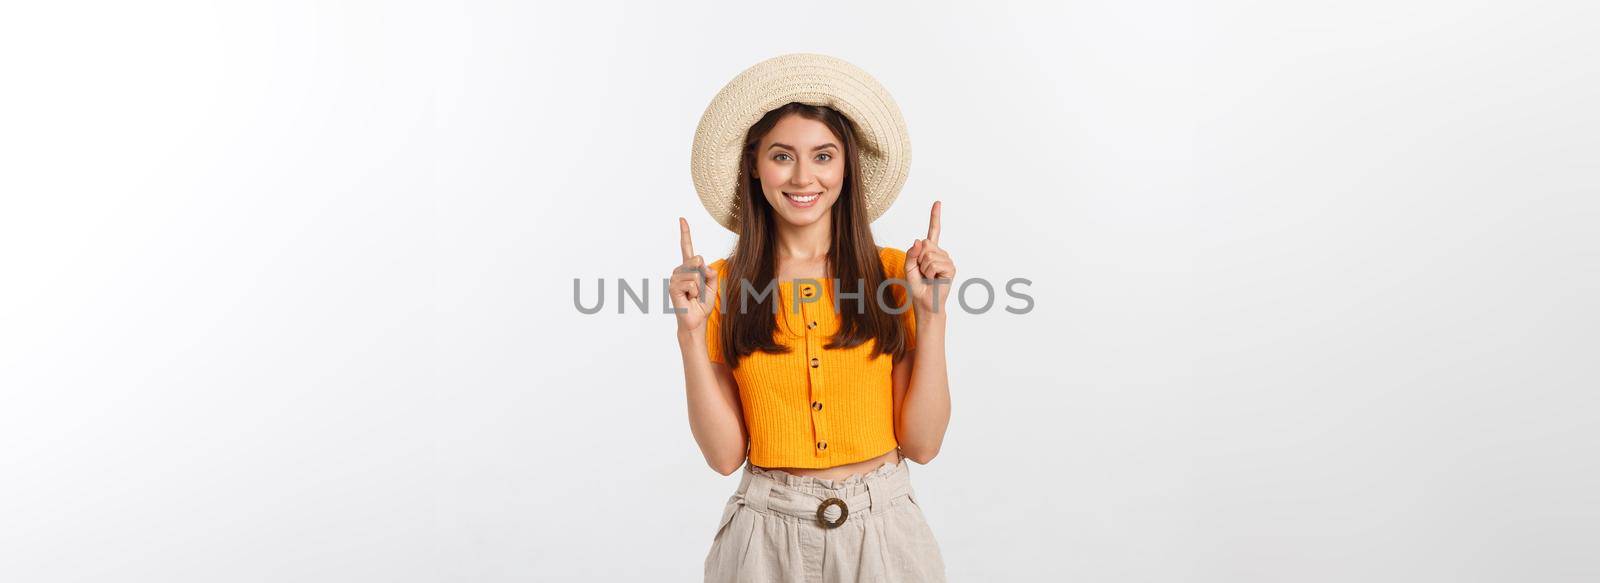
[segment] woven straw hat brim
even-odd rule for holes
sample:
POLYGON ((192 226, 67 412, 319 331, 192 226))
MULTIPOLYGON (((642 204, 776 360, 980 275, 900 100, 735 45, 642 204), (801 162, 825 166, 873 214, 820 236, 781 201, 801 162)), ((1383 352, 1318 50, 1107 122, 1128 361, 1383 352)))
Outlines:
POLYGON ((801 53, 778 56, 758 63, 740 73, 717 94, 703 114, 696 131, 691 158, 691 174, 702 204, 718 223, 737 234, 742 212, 736 199, 739 160, 747 131, 767 113, 791 102, 832 107, 854 123, 858 134, 861 188, 869 222, 877 219, 893 204, 908 176, 911 159, 909 135, 899 108, 885 88, 865 71, 841 59, 821 54, 801 53))

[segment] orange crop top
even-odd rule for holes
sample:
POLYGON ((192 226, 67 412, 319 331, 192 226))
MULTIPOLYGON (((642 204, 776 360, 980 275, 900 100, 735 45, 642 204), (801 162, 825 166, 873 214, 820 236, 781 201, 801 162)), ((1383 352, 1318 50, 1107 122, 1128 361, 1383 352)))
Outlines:
MULTIPOLYGON (((870 340, 847 350, 822 348, 841 325, 833 303, 832 278, 822 278, 820 287, 804 281, 777 281, 779 305, 775 341, 792 349, 787 355, 758 351, 740 358, 740 365, 732 371, 738 387, 745 422, 750 439, 749 460, 753 465, 767 467, 825 468, 872 459, 898 447, 893 424, 892 356, 886 353, 870 359, 875 342, 870 340), (818 292, 820 301, 801 304, 798 310, 791 309, 796 287, 803 298, 818 292)), ((722 258, 710 265, 722 278, 705 333, 710 361, 724 364, 720 326, 724 298, 737 308, 739 290, 728 287, 722 258)), ((907 307, 899 316, 906 327, 908 347, 915 348, 915 319, 904 284, 894 283, 884 298, 890 308, 907 307)), ((905 250, 879 248, 886 277, 904 280, 905 250)), ((843 283, 848 291, 855 286, 843 283)))

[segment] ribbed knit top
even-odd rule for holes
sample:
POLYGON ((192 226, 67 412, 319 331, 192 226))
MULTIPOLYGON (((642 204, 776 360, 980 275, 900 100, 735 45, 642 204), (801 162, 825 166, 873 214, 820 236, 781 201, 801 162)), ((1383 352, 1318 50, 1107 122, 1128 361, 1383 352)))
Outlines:
MULTIPOLYGON (((738 384, 745 424, 750 438, 749 461, 763 467, 827 468, 870 459, 896 449, 892 392, 892 356, 886 352, 872 359, 873 339, 847 349, 823 349, 841 323, 835 307, 832 277, 813 285, 805 280, 777 282, 779 306, 774 340, 792 349, 787 355, 758 351, 740 358, 739 366, 731 371, 738 384), (796 292, 801 296, 798 310, 791 309, 796 292), (816 302, 806 302, 816 294, 816 302)), ((737 312, 739 290, 727 284, 724 258, 711 265, 722 277, 705 333, 710 361, 724 363, 720 325, 723 299, 737 312)), ((903 283, 890 283, 883 301, 891 308, 906 307, 898 316, 906 328, 908 348, 915 348, 915 318, 903 283)), ((905 279, 905 251, 900 249, 879 248, 886 278, 905 279)), ((846 292, 855 292, 855 282, 839 282, 846 292)))

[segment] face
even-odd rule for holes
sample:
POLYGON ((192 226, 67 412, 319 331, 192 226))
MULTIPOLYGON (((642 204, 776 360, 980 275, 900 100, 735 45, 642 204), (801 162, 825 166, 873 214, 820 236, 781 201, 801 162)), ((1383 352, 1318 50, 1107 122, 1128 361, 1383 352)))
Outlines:
POLYGON ((831 217, 831 207, 841 194, 846 174, 843 143, 823 122, 789 114, 779 121, 760 142, 756 154, 756 173, 764 196, 782 221, 797 226, 803 226, 831 217))

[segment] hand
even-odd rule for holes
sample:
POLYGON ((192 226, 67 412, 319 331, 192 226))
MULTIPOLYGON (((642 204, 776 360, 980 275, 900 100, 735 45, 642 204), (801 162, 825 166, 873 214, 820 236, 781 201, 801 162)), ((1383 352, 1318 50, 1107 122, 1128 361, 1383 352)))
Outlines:
POLYGON ((948 253, 939 247, 941 203, 937 200, 932 206, 926 239, 917 239, 906 253, 906 276, 916 315, 919 320, 934 314, 942 315, 945 302, 953 292, 956 269, 948 253), (937 290, 938 298, 934 297, 936 288, 930 280, 941 280, 937 290))
POLYGON ((695 254, 692 245, 689 226, 686 220, 680 216, 680 244, 683 262, 673 270, 668 289, 672 305, 677 311, 676 316, 679 332, 697 332, 703 329, 714 306, 718 283, 718 276, 715 270, 709 267, 701 256, 695 254))

